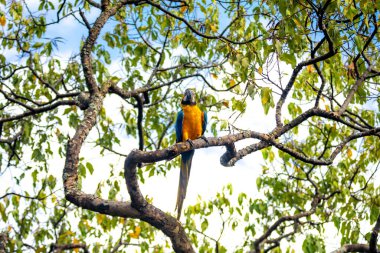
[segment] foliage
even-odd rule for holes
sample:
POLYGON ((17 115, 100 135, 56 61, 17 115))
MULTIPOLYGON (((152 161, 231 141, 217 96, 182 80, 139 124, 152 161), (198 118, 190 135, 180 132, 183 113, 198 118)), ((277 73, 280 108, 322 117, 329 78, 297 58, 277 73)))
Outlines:
MULTIPOLYGON (((126 252, 135 246, 142 252, 166 252, 176 246, 170 231, 160 226, 138 206, 130 189, 126 195, 124 170, 116 166, 115 160, 132 156, 131 148, 139 148, 148 157, 161 154, 156 150, 169 150, 176 141, 172 127, 182 92, 188 87, 195 87, 201 107, 209 112, 210 124, 209 130, 215 138, 209 138, 209 146, 223 145, 228 147, 221 164, 231 166, 251 153, 260 151, 263 157, 262 170, 256 181, 258 196, 247 192, 236 195, 229 184, 211 200, 200 200, 186 209, 184 223, 178 223, 197 252, 227 252, 225 233, 235 231, 246 240, 235 248, 235 252, 292 252, 301 239, 303 252, 325 252, 324 236, 333 225, 339 233, 339 244, 357 245, 361 243, 373 247, 371 229, 380 227, 380 187, 375 178, 379 178, 380 151, 379 22, 379 2, 363 0, 231 1, 207 0, 173 1, 92 1, 10 1, 0 0, 0 176, 12 175, 12 182, 0 198, 1 229, 9 234, 8 251, 13 252, 50 252, 60 249, 96 252, 126 252), (259 134, 259 126, 245 126, 243 118, 256 116, 252 113, 263 113, 262 122, 272 122, 273 130, 259 134), (63 38, 59 31, 71 22, 82 28, 63 38), (234 143, 247 137, 258 141, 237 151, 234 143), (91 153, 105 161, 110 152, 115 158, 107 168, 102 168, 91 153), (128 204, 123 215, 101 207, 122 204, 128 204), (88 189, 87 182, 96 179, 96 175, 102 176, 95 189, 88 189), (75 47, 68 58, 60 53, 69 47, 75 47), (221 225, 216 236, 208 234, 211 230, 221 225), (99 201, 94 208, 91 201, 99 201), (168 237, 162 238, 161 230, 168 237)), ((165 174, 178 165, 178 160, 162 156, 145 164, 140 161, 137 170, 138 179, 143 183, 147 178, 165 174)), ((160 205, 144 195, 148 205, 160 205)), ((194 148, 207 147, 197 142, 194 148)), ((171 214, 161 214, 165 219, 171 214)))

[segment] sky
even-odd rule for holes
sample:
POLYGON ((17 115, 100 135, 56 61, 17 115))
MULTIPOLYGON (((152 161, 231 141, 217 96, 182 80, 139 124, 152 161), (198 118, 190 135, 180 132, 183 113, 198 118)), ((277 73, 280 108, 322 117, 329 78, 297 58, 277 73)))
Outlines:
MULTIPOLYGON (((193 162, 187 194, 184 204, 184 209, 189 205, 195 204, 200 195, 204 200, 213 198, 217 192, 221 191, 222 187, 228 184, 232 184, 236 195, 242 191, 252 197, 261 195, 256 190, 256 180, 262 171, 261 167, 264 163, 261 152, 256 152, 237 162, 234 167, 223 167, 219 161, 220 157, 225 151, 225 147, 213 147, 205 149, 196 150, 193 162)), ((141 188, 143 194, 153 198, 154 204, 161 209, 168 212, 174 212, 179 176, 179 169, 171 169, 165 177, 161 175, 148 178, 141 188)), ((48 29, 47 34, 50 38, 59 37, 65 38, 59 45, 59 50, 56 51, 57 57, 65 62, 73 55, 78 53, 81 39, 87 35, 87 30, 72 17, 68 17, 60 24, 48 29)), ((103 180, 105 173, 108 173, 109 164, 114 164, 115 168, 122 169, 124 158, 115 156, 106 152, 104 157, 99 157, 98 150, 86 145, 80 154, 94 165, 95 173, 85 180, 86 192, 93 193, 99 181, 103 180)), ((254 130, 260 132, 267 132, 273 129, 275 125, 273 110, 268 115, 264 114, 260 101, 250 101, 247 106, 248 110, 237 123, 241 128, 254 130)), ((125 154, 129 153, 131 149, 139 146, 135 140, 125 138, 121 140, 121 146, 115 148, 125 154)), ((2 177, 3 186, 0 191, 1 196, 8 187, 14 188, 12 171, 8 170, 2 177)), ((228 246, 231 251, 243 238, 238 232, 226 231, 225 238, 234 238, 228 246)), ((326 245, 327 253, 337 248, 339 244, 339 240, 329 232, 326 239, 326 245)), ((63 159, 50 159, 51 167, 58 168, 55 172, 56 178, 61 179, 63 164, 63 159)), ((114 60, 110 67, 109 72, 122 74, 120 61, 120 57, 114 54, 114 60)), ((111 108, 107 111, 117 111, 114 97, 108 97, 105 101, 105 108, 111 108)), ((26 0, 31 10, 38 8, 39 1, 26 0)), ((13 56, 17 53, 12 50, 5 52, 8 59, 19 60, 13 56)), ((252 139, 237 143, 237 148, 253 143, 252 139)), ((95 11, 87 15, 88 20, 93 21, 99 12, 95 11)), ((218 229, 213 229, 210 221, 210 228, 208 232, 218 234, 218 229)), ((290 66, 283 64, 281 67, 283 71, 290 71, 290 66)), ((89 141, 96 138, 93 130, 89 137, 89 141)), ((120 115, 109 114, 110 117, 117 119, 120 115)), ((298 249, 296 252, 301 252, 301 245, 297 245, 298 249)), ((208 130, 205 137, 213 135, 208 130)), ((214 224, 219 223, 215 220, 214 224)), ((220 115, 227 117, 228 115, 220 115)))

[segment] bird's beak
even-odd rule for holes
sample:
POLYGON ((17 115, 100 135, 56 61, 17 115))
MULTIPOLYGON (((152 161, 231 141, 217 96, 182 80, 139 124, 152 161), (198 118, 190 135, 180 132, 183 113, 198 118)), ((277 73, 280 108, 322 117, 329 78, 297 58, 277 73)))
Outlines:
POLYGON ((194 105, 196 104, 196 100, 194 91, 190 89, 186 89, 181 103, 184 105, 194 105))

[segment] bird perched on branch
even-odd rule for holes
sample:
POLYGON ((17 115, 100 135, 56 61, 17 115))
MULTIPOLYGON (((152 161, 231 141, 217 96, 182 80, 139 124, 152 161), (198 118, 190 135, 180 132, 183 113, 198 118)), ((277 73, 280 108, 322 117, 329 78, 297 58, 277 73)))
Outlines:
MULTIPOLYGON (((207 113, 200 110, 200 109, 197 105, 195 93, 192 89, 186 89, 183 98, 181 102, 181 106, 182 110, 177 113, 177 118, 175 126, 176 132, 176 136, 177 142, 181 142, 185 141, 189 142, 192 147, 193 145, 192 140, 199 138, 203 138, 207 141, 203 135, 205 131, 207 123, 207 113)), ((183 202, 186 195, 186 191, 189 179, 192 160, 194 154, 194 150, 190 150, 181 154, 181 160, 180 175, 176 207, 177 211, 177 217, 178 221, 180 218, 183 202)))

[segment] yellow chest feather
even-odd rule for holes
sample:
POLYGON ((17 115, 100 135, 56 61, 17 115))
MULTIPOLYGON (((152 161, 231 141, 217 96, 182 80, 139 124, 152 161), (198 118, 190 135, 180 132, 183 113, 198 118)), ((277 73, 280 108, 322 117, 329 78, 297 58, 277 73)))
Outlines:
POLYGON ((202 134, 203 113, 199 108, 198 106, 194 105, 184 105, 186 106, 182 106, 183 112, 184 113, 182 134, 183 140, 184 141, 188 139, 192 139, 193 140, 199 138, 202 134))

